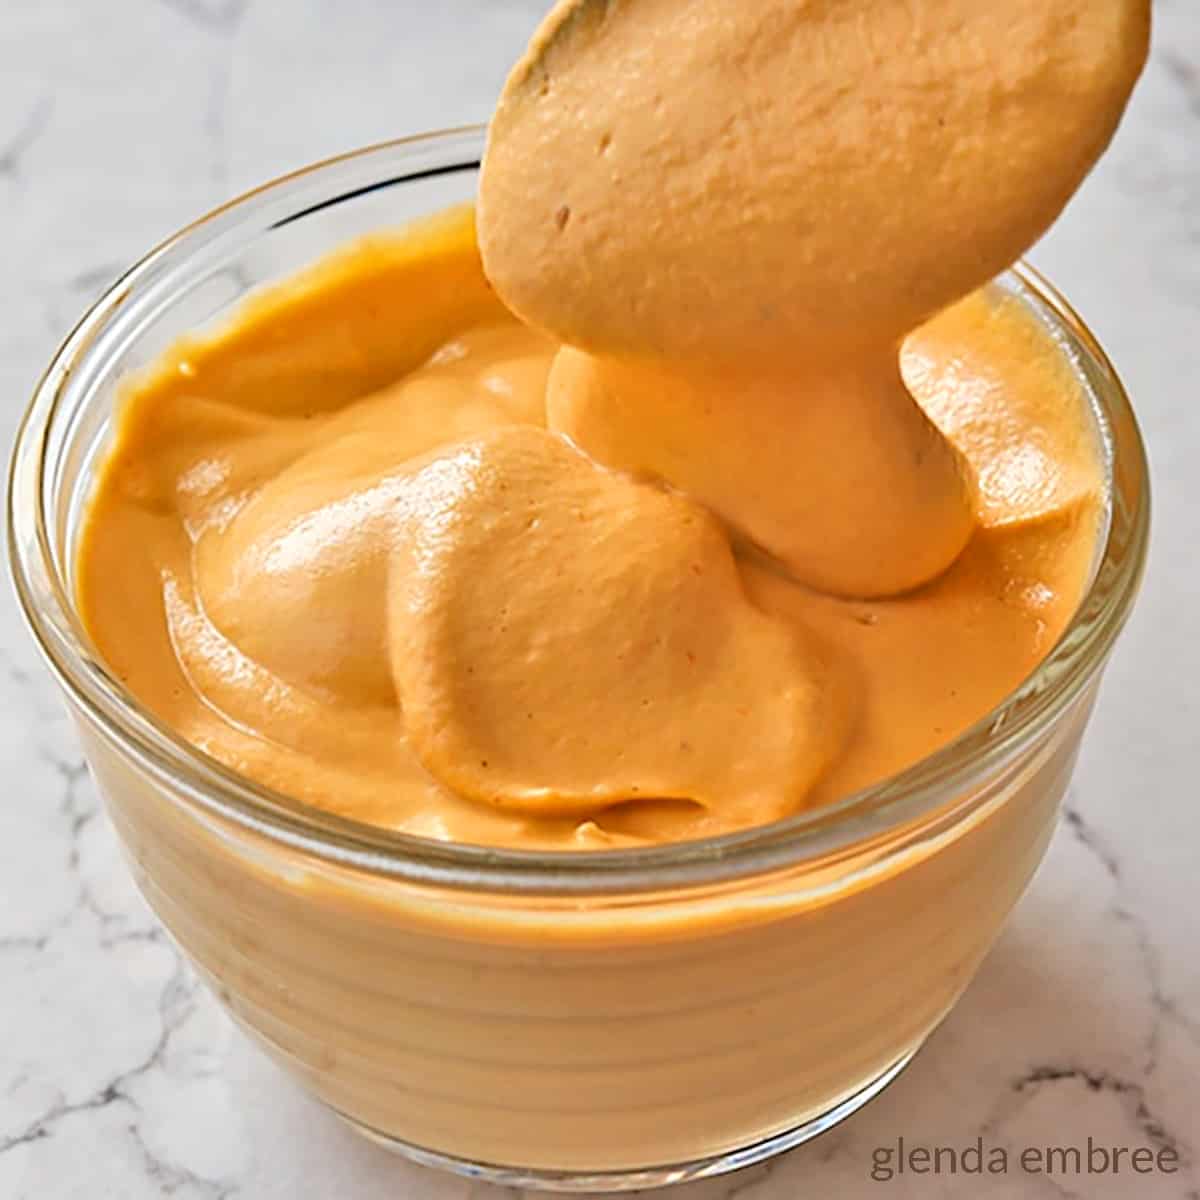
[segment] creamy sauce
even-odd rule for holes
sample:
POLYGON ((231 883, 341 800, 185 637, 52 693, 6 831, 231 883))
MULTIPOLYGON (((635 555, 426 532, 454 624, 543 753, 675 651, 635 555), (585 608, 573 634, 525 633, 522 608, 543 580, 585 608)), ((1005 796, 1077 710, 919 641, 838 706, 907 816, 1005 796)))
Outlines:
POLYGON ((471 212, 458 210, 397 235, 361 243, 255 300, 214 333, 183 342, 128 386, 113 454, 98 485, 80 555, 80 604, 103 656, 140 700, 205 752, 299 799, 370 823, 460 842, 581 849, 694 837, 767 821, 890 775, 955 736, 1001 700, 1047 652, 1076 605, 1087 576, 1099 512, 1100 464, 1090 417, 1075 380, 1054 346, 1014 303, 975 295, 907 340, 901 364, 915 395, 981 480, 975 535, 949 572, 915 593, 881 601, 844 600, 810 590, 735 550, 719 522, 678 492, 595 466, 545 429, 545 386, 558 346, 509 317, 487 288, 475 246, 471 212))
POLYGON ((469 209, 354 247, 255 300, 220 332, 182 344, 130 386, 117 445, 94 502, 80 560, 80 603, 102 653, 141 700, 204 751, 294 797, 365 821, 459 842, 575 848, 692 838, 768 822, 884 778, 928 754, 987 713, 1029 674, 1064 628, 1085 587, 1104 485, 1087 405, 1059 353, 1015 306, 976 292, 1051 222, 1110 137, 1147 50, 1146 0, 1026 0, 966 13, 954 0, 726 4, 723 0, 561 0, 509 78, 492 123, 479 191, 480 240, 469 209))

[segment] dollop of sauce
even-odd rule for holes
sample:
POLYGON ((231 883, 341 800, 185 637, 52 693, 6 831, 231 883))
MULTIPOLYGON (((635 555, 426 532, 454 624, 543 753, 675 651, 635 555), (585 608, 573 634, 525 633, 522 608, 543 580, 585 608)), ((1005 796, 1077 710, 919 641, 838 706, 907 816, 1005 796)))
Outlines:
POLYGON ((905 387, 898 365, 900 341, 917 325, 1009 266, 1055 219, 1112 135, 1146 53, 1150 18, 1147 0, 1018 0, 1000 5, 964 5, 958 0, 757 0, 733 5, 723 0, 559 0, 506 84, 491 126, 479 196, 481 245, 487 273, 510 309, 567 344, 551 380, 550 423, 610 467, 656 474, 709 506, 801 581, 825 591, 862 597, 898 594, 935 578, 960 555, 972 534, 975 477, 905 387))
POLYGON ((1093 421, 1070 364, 1025 309, 999 294, 975 294, 907 338, 899 364, 913 395, 982 482, 970 545, 937 581, 902 597, 869 601, 836 597, 798 584, 737 543, 705 507, 652 479, 601 467, 546 427, 546 386, 560 346, 510 317, 484 279, 469 208, 351 247, 252 300, 219 329, 184 340, 126 386, 117 435, 91 504, 78 558, 80 607, 103 658, 138 699, 200 749, 250 777, 309 803, 373 824, 455 842, 565 849, 597 849, 699 837, 762 823, 884 778, 942 745, 998 704, 1046 654, 1071 616, 1088 577, 1101 510, 1102 464, 1093 421))
POLYGON ((640 796, 692 803, 733 825, 772 819, 795 810, 840 746, 841 714, 826 667, 798 627, 771 617, 749 602, 727 540, 712 516, 678 494, 597 469, 566 442, 542 430, 514 428, 468 442, 429 463, 415 478, 419 518, 406 524, 393 553, 389 628, 392 670, 410 745, 428 770, 467 797, 518 811, 586 814, 640 796), (720 738, 702 733, 710 721, 720 738))

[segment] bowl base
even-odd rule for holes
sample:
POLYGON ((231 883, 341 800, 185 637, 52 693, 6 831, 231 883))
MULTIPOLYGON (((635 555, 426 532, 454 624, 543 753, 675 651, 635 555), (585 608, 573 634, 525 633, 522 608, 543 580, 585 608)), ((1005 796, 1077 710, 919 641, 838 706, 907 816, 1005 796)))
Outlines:
POLYGON ((653 1188, 713 1177, 752 1166, 803 1144, 838 1125, 878 1095, 906 1068, 920 1048, 919 1043, 852 1095, 820 1115, 761 1140, 715 1155, 669 1166, 590 1172, 571 1170, 537 1169, 479 1163, 414 1145, 373 1128, 333 1108, 338 1117, 370 1141, 419 1165, 440 1169, 471 1179, 513 1188, 566 1193, 613 1193, 653 1188))

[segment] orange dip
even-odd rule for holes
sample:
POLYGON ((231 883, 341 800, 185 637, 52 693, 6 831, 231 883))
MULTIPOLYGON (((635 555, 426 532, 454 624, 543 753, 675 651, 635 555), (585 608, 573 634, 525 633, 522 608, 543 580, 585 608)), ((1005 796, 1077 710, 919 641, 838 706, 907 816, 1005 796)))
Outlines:
POLYGON ((766 823, 878 781, 922 758, 981 718, 1030 673, 1064 628, 1088 579, 1104 487, 1092 419, 1069 365, 1015 304, 978 292, 1052 221, 1112 134, 1146 52, 1146 0, 1025 0, 967 14, 955 0, 728 4, 726 0, 560 0, 508 80, 492 123, 480 184, 478 249, 471 209, 357 245, 254 299, 223 328, 181 344, 130 384, 113 456, 99 483, 80 555, 80 604, 101 653, 141 700, 200 749, 295 798, 378 825, 465 843, 577 848, 689 839, 766 823))
POLYGON ((513 319, 493 296, 480 268, 470 210, 456 210, 399 233, 361 242, 252 300, 224 326, 180 343, 128 385, 113 453, 97 485, 79 557, 79 598, 89 628, 106 661, 139 699, 196 746, 251 777, 310 803, 374 824, 460 842, 572 849, 690 838, 764 822, 844 795, 913 763, 981 718, 1025 677, 1059 636, 1087 581, 1100 514, 1102 471, 1092 418, 1069 365, 1029 315, 996 293, 969 296, 908 338, 900 364, 913 395, 977 477, 970 544, 941 578, 902 597, 866 601, 822 595, 775 570, 684 494, 594 464, 545 429, 545 383, 557 345, 513 319))
MULTIPOLYGON (((920 0, 563 0, 506 86, 489 137, 477 212, 466 207, 346 248, 171 349, 127 384, 110 456, 98 477, 77 558, 78 604, 101 656, 137 699, 202 752, 301 801, 374 825, 458 843, 571 851, 669 842, 765 824, 894 775, 981 720, 1025 679, 1065 630, 1090 576, 1107 491, 1097 425, 1068 352, 1004 288, 984 286, 1051 221, 1109 138, 1145 53, 1148 0, 920 0)), ((331 1106, 375 1136, 480 1164, 591 1172, 748 1161, 845 1114, 904 1064, 966 985, 1045 850, 1095 688, 1090 686, 1014 754, 967 778, 918 820, 748 875, 687 885, 558 893, 557 864, 538 870, 549 896, 398 880, 213 818, 82 723, 89 756, 150 901, 238 1017, 331 1106)))

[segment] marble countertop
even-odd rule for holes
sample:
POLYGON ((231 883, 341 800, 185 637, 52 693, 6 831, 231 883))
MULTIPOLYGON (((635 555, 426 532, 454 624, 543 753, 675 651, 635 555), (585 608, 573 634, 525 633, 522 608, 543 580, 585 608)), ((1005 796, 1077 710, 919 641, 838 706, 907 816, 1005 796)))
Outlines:
MULTIPOLYGON (((772 1164, 674 1193, 682 1200, 824 1197, 1200 1197, 1200 799, 1194 755, 1200 716, 1200 494, 1200 3, 1160 0, 1151 64, 1111 152, 1033 257, 1087 317, 1126 378, 1144 423, 1156 481, 1154 550, 1142 600, 1110 668, 1062 823, 1046 863, 966 997, 901 1080, 843 1128, 772 1164), (1093 1143, 1177 1151, 1179 1171, 1149 1175, 913 1175, 871 1178, 876 1154, 906 1146, 1084 1146, 1093 1143)), ((6 0, 0 26, 0 441, 5 451, 26 397, 59 338, 104 284, 153 242, 234 192, 323 155, 402 133, 484 119, 508 64, 539 17, 542 0, 135 0, 6 0)), ((0 1142, 0 1197, 22 1200, 171 1197, 181 1200, 379 1200, 401 1196, 484 1196, 493 1190, 407 1165, 358 1140, 278 1074, 234 1030, 176 955, 129 881, 50 679, 37 661, 6 587, 0 594, 0 1142)))

